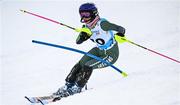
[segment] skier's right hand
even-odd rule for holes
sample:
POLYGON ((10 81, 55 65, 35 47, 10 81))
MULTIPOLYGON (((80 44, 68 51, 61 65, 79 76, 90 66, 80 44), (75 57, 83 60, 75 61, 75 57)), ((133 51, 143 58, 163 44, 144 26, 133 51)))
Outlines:
POLYGON ((91 30, 90 29, 86 27, 81 27, 83 28, 76 28, 75 31, 77 32, 81 32, 79 33, 83 32, 87 34, 89 36, 93 35, 92 34, 91 30))
POLYGON ((80 33, 77 39, 76 40, 76 44, 80 44, 90 38, 90 36, 88 34, 84 32, 80 32, 80 33))

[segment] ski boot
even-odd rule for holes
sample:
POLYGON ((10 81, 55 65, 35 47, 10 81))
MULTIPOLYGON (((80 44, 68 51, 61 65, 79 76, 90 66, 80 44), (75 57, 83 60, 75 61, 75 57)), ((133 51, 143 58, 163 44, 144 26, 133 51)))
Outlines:
POLYGON ((53 95, 55 95, 61 98, 70 96, 71 95, 78 93, 80 93, 82 88, 80 87, 75 83, 76 84, 70 83, 67 82, 65 85, 60 88, 59 88, 57 92, 53 93, 53 95))

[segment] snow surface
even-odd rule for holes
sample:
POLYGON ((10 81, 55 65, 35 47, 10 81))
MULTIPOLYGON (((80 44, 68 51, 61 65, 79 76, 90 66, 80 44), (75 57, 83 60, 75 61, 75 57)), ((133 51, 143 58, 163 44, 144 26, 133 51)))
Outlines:
MULTIPOLYGON (((75 0, 45 0, 38 1, 34 0, 0 0, 0 13, 1 26, 0 30, 1 34, 0 53, 1 60, 0 67, 0 105, 31 105, 24 98, 25 95, 30 96, 38 96, 50 94, 55 91, 64 84, 64 79, 70 71, 73 66, 83 55, 61 49, 35 44, 30 41, 35 40, 39 40, 76 48, 85 51, 90 50, 94 45, 90 40, 80 45, 75 45, 75 40, 78 34, 75 32, 67 28, 39 18, 20 12, 20 8, 35 13, 75 27, 81 27, 80 18, 78 12, 78 6, 87 1, 75 0)), ((180 64, 138 47, 127 43, 123 44, 119 45, 120 52, 120 56, 115 65, 123 71, 129 74, 128 78, 123 78, 121 74, 109 67, 104 69, 94 70, 93 74, 88 83, 88 87, 94 89, 65 98, 58 102, 49 105, 180 105, 180 64)), ((126 28, 126 37, 139 44, 176 59, 180 61, 180 0, 174 0, 114 0, 110 1, 96 0, 97 1, 90 0, 96 4, 99 10, 100 16, 105 18, 114 23, 121 25, 126 28)))

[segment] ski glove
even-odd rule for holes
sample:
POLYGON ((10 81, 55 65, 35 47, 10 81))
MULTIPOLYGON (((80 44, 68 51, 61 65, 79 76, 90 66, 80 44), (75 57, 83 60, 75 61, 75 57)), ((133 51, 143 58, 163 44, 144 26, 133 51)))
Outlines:
POLYGON ((116 33, 116 35, 123 37, 124 37, 126 36, 122 33, 118 33, 120 32, 116 33))
POLYGON ((89 36, 93 35, 92 34, 91 30, 88 28, 84 26, 82 27, 84 28, 78 28, 74 30, 77 32, 83 32, 87 34, 89 36))
POLYGON ((76 40, 76 44, 80 44, 90 38, 90 36, 85 32, 80 32, 80 33, 77 39, 76 40))

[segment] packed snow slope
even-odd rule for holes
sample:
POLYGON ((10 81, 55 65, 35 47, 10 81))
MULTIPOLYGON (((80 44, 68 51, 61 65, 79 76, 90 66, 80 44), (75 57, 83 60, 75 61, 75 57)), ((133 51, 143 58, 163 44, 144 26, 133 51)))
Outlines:
MULTIPOLYGON (((31 105, 24 98, 25 95, 30 96, 39 96, 51 94, 64 84, 64 80, 73 66, 83 55, 65 50, 41 45, 38 45, 31 42, 33 40, 39 40, 56 44, 72 47, 80 50, 87 51, 96 45, 89 40, 80 45, 76 45, 75 42, 78 33, 70 29, 42 19, 20 12, 20 8, 47 17, 74 27, 81 27, 80 18, 78 11, 79 6, 87 1, 75 0, 43 0, 39 1, 33 0, 1 0, 0 5, 1 15, 0 13, 1 27, 1 44, 0 83, 0 105, 31 105)), ((180 105, 180 64, 136 46, 128 43, 123 44, 119 44, 120 54, 118 61, 114 65, 129 75, 125 79, 121 74, 109 67, 102 69, 95 69, 88 83, 88 88, 94 88, 88 91, 65 98, 58 102, 49 105, 180 105)), ((180 2, 176 0, 167 1, 169 0, 117 0, 111 1, 95 0, 97 1, 90 0, 98 7, 100 16, 107 19, 111 22, 122 26, 126 28, 126 37, 134 42, 178 60, 180 60, 180 2)))

